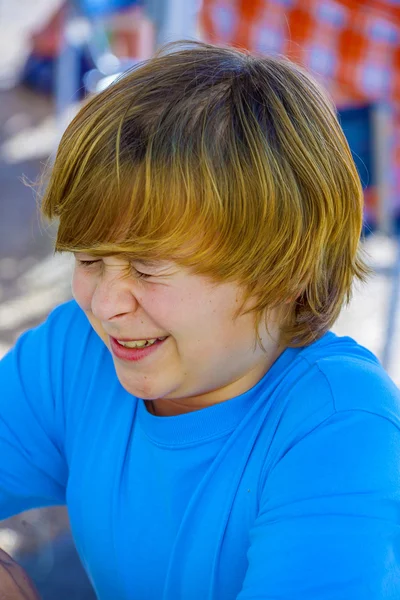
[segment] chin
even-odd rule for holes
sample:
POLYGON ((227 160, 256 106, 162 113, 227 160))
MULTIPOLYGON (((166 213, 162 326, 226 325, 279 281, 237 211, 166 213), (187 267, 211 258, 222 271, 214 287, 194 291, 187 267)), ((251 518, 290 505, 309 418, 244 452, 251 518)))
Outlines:
POLYGON ((163 394, 158 393, 150 384, 146 387, 147 386, 134 385, 130 382, 124 382, 119 376, 118 378, 122 386, 127 392, 133 396, 141 399, 147 401, 157 400, 162 398, 163 394))

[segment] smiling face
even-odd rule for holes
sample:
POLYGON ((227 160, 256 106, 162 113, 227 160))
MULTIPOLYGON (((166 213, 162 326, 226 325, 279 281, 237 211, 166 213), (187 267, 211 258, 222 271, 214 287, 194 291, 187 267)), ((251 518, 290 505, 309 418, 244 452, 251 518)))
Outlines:
POLYGON ((118 256, 97 258, 77 253, 72 285, 73 296, 88 318, 91 324, 112 354, 117 376, 123 387, 133 395, 146 400, 153 400, 159 414, 177 414, 205 407, 240 395, 255 385, 266 372, 282 350, 278 343, 278 326, 271 321, 269 330, 274 339, 264 330, 259 331, 265 352, 255 344, 254 317, 251 313, 234 318, 242 299, 240 286, 232 283, 215 283, 205 276, 195 274, 173 262, 161 261, 150 266, 137 262, 133 264, 118 256), (110 336, 117 339, 146 339, 169 336, 158 348, 143 359, 133 362, 120 359, 112 351, 110 336), (96 261, 91 264, 80 261, 96 261))

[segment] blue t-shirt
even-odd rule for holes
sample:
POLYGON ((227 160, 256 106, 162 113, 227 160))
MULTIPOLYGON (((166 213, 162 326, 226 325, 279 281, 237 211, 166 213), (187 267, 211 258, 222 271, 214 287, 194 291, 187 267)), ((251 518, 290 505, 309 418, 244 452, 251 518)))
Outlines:
POLYGON ((42 325, 23 334, 14 348, 0 362, 0 518, 34 507, 67 503, 75 544, 100 600, 399 600, 400 592, 400 393, 372 354, 349 337, 338 337, 330 332, 308 347, 286 350, 254 388, 231 400, 188 414, 160 418, 147 412, 144 402, 125 391, 116 376, 112 357, 74 300, 57 307, 42 325))

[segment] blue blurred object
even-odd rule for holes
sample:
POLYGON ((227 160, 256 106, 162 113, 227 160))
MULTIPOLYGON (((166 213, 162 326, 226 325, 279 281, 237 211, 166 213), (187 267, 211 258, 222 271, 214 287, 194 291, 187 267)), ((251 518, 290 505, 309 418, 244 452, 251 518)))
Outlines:
POLYGON ((364 189, 368 187, 376 185, 376 178, 374 170, 373 157, 374 147, 373 149, 372 105, 365 105, 367 106, 354 107, 343 109, 339 111, 339 120, 348 142, 364 189))
MULTIPOLYGON (((362 106, 343 108, 338 111, 339 120, 350 147, 351 152, 359 174, 364 192, 378 185, 375 161, 375 155, 377 151, 373 121, 373 113, 376 107, 372 104, 362 106)), ((377 216, 369 206, 366 206, 363 235, 367 235, 378 228, 377 216)), ((391 227, 392 233, 398 236, 400 235, 400 214, 393 214, 391 217, 391 227)))
POLYGON ((144 1, 138 0, 75 0, 75 3, 82 13, 90 17, 97 17, 113 13, 123 9, 137 5, 142 5, 144 1))
MULTIPOLYGON (((373 117, 373 105, 366 105, 354 107, 343 108, 338 111, 338 117, 342 128, 349 144, 358 172, 366 198, 368 190, 376 186, 376 177, 374 161, 374 153, 376 150, 374 144, 373 117)), ((364 220, 363 235, 366 236, 377 228, 377 217, 366 204, 364 215, 364 220)))
MULTIPOLYGON (((53 94, 57 67, 57 57, 48 57, 36 55, 33 52, 28 58, 24 66, 21 76, 21 82, 32 90, 48 95, 53 94)), ((81 52, 79 58, 79 86, 74 96, 70 98, 70 102, 82 98, 85 94, 83 83, 83 77, 89 70, 93 68, 93 63, 85 53, 81 52)))
MULTIPOLYGON (((370 104, 365 106, 353 107, 340 110, 338 115, 339 120, 348 142, 365 192, 374 187, 378 195, 378 182, 379 174, 376 159, 378 154, 381 150, 377 139, 378 133, 374 125, 374 105, 370 104)), ((397 324, 397 315, 400 298, 400 215, 390 214, 390 225, 391 235, 395 237, 397 250, 394 264, 387 268, 374 270, 391 277, 391 290, 386 321, 386 330, 382 352, 382 364, 387 370, 390 365, 394 340, 394 334, 397 324)), ((380 222, 376 213, 377 207, 368 207, 367 202, 364 217, 363 238, 379 229, 380 222)), ((384 176, 389 177, 389 164, 388 171, 384 176)), ((384 201, 381 197, 380 202, 384 201)))

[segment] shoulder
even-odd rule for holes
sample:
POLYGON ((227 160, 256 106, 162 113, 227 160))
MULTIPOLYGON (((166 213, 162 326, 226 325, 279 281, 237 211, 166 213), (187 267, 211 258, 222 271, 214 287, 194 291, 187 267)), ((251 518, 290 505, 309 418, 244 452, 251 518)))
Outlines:
POLYGON ((69 350, 76 356, 87 351, 88 343, 91 347, 95 346, 99 351, 104 345, 103 343, 94 331, 84 312, 73 299, 55 307, 41 324, 33 330, 46 339, 48 344, 56 355, 61 352, 64 354, 69 350))
POLYGON ((110 363, 109 353, 104 344, 93 330, 85 314, 75 300, 70 300, 54 308, 43 322, 35 327, 24 332, 18 339, 15 345, 4 358, 2 362, 3 370, 9 379, 10 368, 17 373, 19 377, 29 381, 33 376, 50 394, 56 394, 63 398, 74 395, 73 390, 77 388, 82 389, 89 386, 91 380, 97 373, 111 370, 103 368, 110 363))
POLYGON ((365 411, 391 420, 400 429, 400 391, 384 369, 375 355, 351 338, 347 337, 339 337, 331 333, 321 342, 303 352, 302 356, 314 373, 315 381, 319 380, 326 390, 326 394, 330 396, 333 412, 356 411, 365 411))
POLYGON ((50 330, 55 329, 71 333, 75 333, 78 331, 83 332, 87 331, 88 333, 91 328, 89 323, 84 313, 75 300, 72 299, 57 306, 51 311, 45 321, 38 327, 43 327, 50 330))
POLYGON ((338 489, 345 489, 345 479, 359 483, 360 495, 369 486, 368 473, 384 489, 399 490, 400 472, 399 452, 400 442, 400 392, 373 354, 349 338, 338 338, 332 334, 299 352, 293 366, 291 382, 275 404, 276 415, 269 422, 277 423, 264 465, 264 482, 275 470, 282 478, 272 479, 280 491, 290 480, 293 490, 303 486, 306 493, 325 478, 329 487, 335 479, 338 489), (308 482, 304 488, 306 477, 308 482))
POLYGON ((339 422, 343 428, 347 422, 363 421, 371 431, 382 426, 381 421, 386 421, 388 427, 400 431, 400 391, 371 352, 350 338, 341 338, 329 332, 317 342, 296 352, 296 357, 283 380, 278 400, 275 404, 276 418, 268 421, 277 423, 274 435, 275 454, 279 455, 318 430, 322 430, 328 434, 330 425, 336 429, 339 422))
MULTIPOLYGON (((15 348, 17 352, 28 354, 37 353, 37 359, 42 358, 50 368, 69 370, 90 351, 94 360, 95 356, 99 358, 104 354, 105 347, 103 343, 94 331, 85 314, 74 299, 55 307, 41 324, 24 332, 17 341, 15 348)), ((84 369, 85 363, 81 362, 80 367, 84 369)))
POLYGON ((78 369, 81 382, 84 372, 93 373, 97 370, 104 368, 104 363, 109 361, 109 353, 103 342, 93 329, 85 313, 73 299, 54 308, 42 325, 37 329, 43 329, 47 339, 47 350, 52 358, 52 363, 57 364, 70 373, 78 369))

